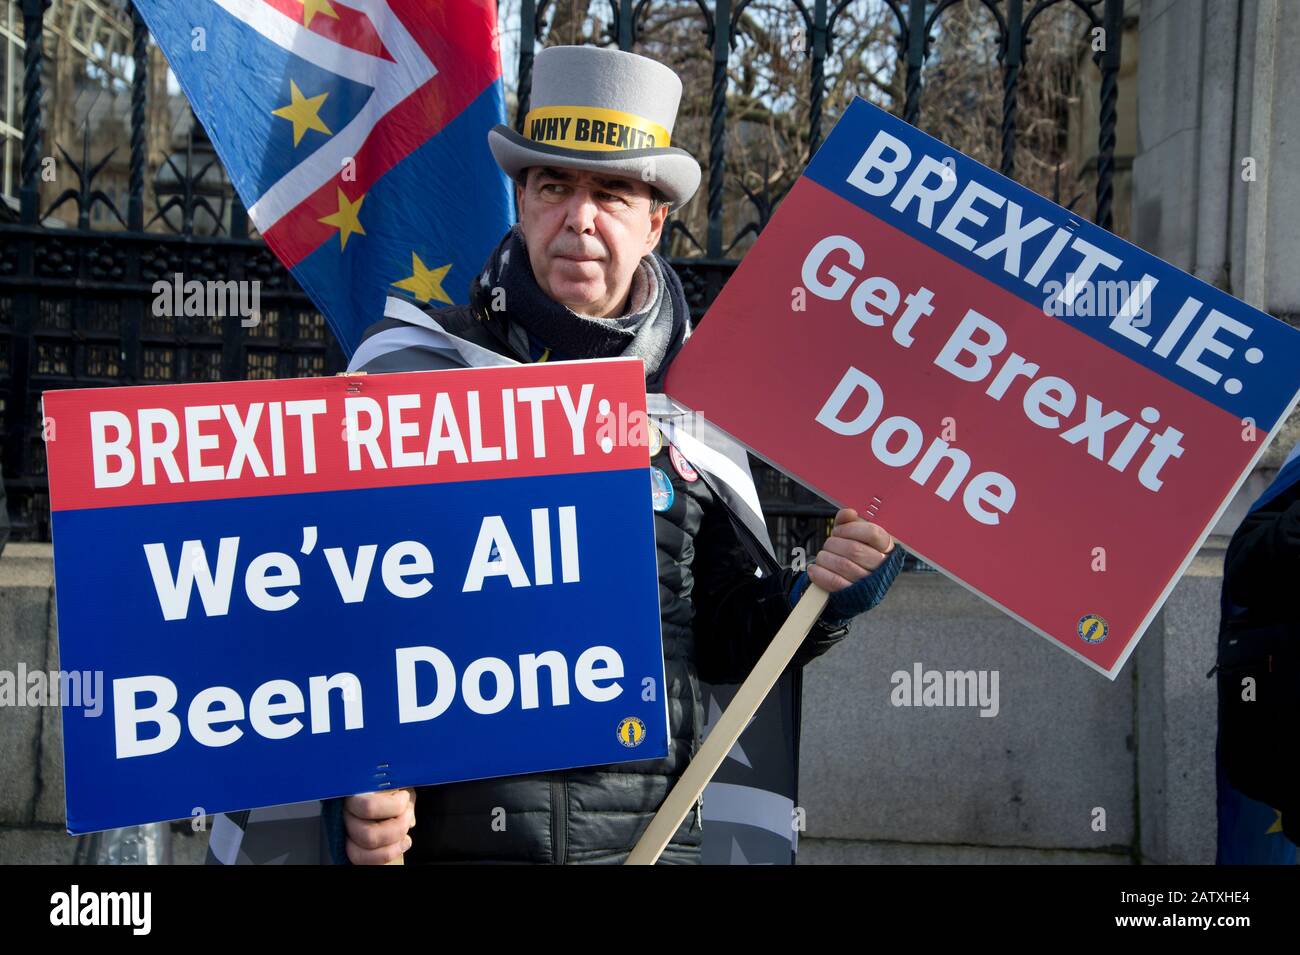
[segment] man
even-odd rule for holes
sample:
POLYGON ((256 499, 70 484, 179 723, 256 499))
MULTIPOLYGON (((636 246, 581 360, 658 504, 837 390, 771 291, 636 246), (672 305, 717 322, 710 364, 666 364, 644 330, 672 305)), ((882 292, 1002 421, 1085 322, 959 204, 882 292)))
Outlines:
MULTIPOLYGON (((681 281, 655 252, 668 213, 685 205, 699 186, 699 163, 669 142, 682 86, 669 68, 636 54, 590 47, 554 47, 541 52, 535 62, 532 106, 521 134, 501 124, 488 134, 494 157, 515 183, 519 223, 507 234, 473 284, 469 306, 423 310, 395 298, 358 348, 350 369, 369 373, 457 367, 461 365, 628 356, 643 358, 654 420, 650 451, 671 743, 666 759, 377 793, 326 802, 325 815, 336 862, 385 863, 406 852, 406 862, 621 863, 695 753, 702 735, 703 713, 698 682, 738 683, 748 674, 810 579, 833 595, 793 663, 801 666, 843 638, 849 618, 877 604, 900 568, 904 552, 883 528, 841 509, 829 539, 807 572, 797 574, 766 559, 767 574, 755 576, 765 534, 743 452, 711 429, 685 426, 685 415, 660 394, 668 366, 691 332, 681 281)), ((698 863, 701 819, 698 802, 661 857, 664 862, 698 863)))
POLYGON ((1300 561, 1300 447, 1292 448, 1271 485, 1256 499, 1231 538, 1225 554, 1217 664, 1210 672, 1218 674, 1218 732, 1216 742, 1216 766, 1218 841, 1218 864, 1296 864, 1300 829, 1300 772, 1296 770, 1297 729, 1300 725, 1300 624, 1291 590, 1300 561))

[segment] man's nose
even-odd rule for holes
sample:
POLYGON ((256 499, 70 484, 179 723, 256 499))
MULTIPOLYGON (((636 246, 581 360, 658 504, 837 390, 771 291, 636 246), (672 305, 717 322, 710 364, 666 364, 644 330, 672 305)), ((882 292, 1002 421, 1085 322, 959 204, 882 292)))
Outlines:
POLYGON ((589 190, 581 189, 575 189, 570 197, 566 212, 566 226, 573 229, 579 233, 587 233, 594 232, 594 222, 599 209, 589 190))

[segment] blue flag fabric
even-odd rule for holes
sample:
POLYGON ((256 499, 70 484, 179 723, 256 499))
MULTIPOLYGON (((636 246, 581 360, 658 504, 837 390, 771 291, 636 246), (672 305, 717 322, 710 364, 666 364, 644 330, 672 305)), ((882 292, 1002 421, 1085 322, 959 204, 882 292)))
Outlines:
POLYGON ((385 298, 401 295, 420 305, 466 303, 470 282, 514 217, 512 189, 487 148, 486 131, 505 118, 495 0, 457 0, 453 4, 414 0, 137 0, 138 8, 172 68, 262 237, 325 315, 345 352, 350 356, 368 326, 383 317, 385 298))
POLYGON ((1297 847, 1281 832, 1280 813, 1272 807, 1246 796, 1231 786, 1219 764, 1216 768, 1218 833, 1216 865, 1293 865, 1297 863, 1297 847))

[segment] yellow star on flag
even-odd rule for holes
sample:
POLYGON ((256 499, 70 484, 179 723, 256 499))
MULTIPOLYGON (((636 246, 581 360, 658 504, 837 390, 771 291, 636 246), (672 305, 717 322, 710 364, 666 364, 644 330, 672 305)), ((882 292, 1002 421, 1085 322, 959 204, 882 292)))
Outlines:
POLYGON ((308 128, 332 135, 332 131, 323 123, 318 114, 319 110, 329 93, 324 93, 309 98, 304 96, 293 80, 291 80, 291 104, 272 111, 272 115, 289 120, 293 125, 294 145, 296 148, 308 128))
POLYGON ((1275 809, 1276 819, 1265 834, 1283 833, 1282 822, 1282 815, 1280 811, 1275 809))
POLYGON ((396 287, 411 292, 418 301, 426 303, 434 298, 447 304, 453 304, 452 300, 443 289, 441 284, 452 264, 429 270, 413 250, 412 255, 412 275, 399 282, 392 283, 396 287))
POLYGON ((316 14, 320 13, 338 20, 339 16, 328 0, 303 0, 303 23, 305 27, 309 27, 312 20, 316 14))
POLYGON ((362 235, 366 234, 359 221, 358 214, 365 195, 360 196, 355 202, 351 202, 340 187, 337 191, 338 211, 320 219, 321 223, 340 229, 341 250, 346 248, 346 244, 349 237, 354 232, 362 235))

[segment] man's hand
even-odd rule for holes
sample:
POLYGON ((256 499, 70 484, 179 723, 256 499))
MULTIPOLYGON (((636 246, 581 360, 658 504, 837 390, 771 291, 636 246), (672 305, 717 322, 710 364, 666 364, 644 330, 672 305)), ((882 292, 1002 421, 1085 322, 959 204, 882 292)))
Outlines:
POLYGON ((895 546, 892 536, 880 526, 858 517, 856 510, 845 508, 837 512, 832 533, 807 569, 810 580, 829 593, 841 591, 878 568, 895 546))
POLYGON ((351 796, 344 800, 343 813, 346 835, 346 850, 349 861, 355 865, 384 865, 400 857, 413 843, 407 831, 415 826, 415 789, 407 788, 351 796))

